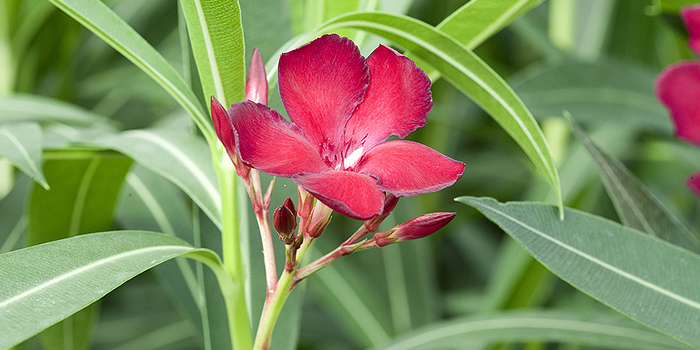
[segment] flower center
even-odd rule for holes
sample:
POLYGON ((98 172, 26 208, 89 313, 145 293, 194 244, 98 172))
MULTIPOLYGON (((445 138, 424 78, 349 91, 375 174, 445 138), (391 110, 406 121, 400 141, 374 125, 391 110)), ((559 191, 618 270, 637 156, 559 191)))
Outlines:
POLYGON ((345 157, 343 161, 343 167, 346 169, 352 168, 355 164, 356 165, 363 153, 364 146, 361 146, 361 147, 355 150, 345 157))

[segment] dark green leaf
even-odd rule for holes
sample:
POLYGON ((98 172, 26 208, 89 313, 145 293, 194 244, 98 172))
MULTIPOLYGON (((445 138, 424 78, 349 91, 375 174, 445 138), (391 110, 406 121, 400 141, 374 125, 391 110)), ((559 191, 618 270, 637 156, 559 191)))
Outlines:
POLYGON ((555 208, 547 205, 527 202, 502 204, 490 198, 461 197, 456 200, 476 208, 524 246, 536 258, 561 278, 605 304, 640 322, 673 336, 690 345, 700 346, 700 335, 697 331, 697 326, 700 322, 700 296, 697 292, 700 288, 700 256, 681 248, 605 219, 572 209, 566 209, 563 221, 558 218, 555 208))

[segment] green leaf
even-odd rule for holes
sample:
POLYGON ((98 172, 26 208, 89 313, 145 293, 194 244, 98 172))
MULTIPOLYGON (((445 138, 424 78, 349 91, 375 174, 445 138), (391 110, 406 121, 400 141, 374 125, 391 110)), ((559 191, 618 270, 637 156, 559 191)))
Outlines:
POLYGON ((469 49, 474 49, 494 34, 502 29, 511 22, 542 2, 542 0, 473 0, 464 5, 442 21, 436 28, 451 36, 469 49))
POLYGON ((210 143, 215 141, 215 135, 207 113, 190 88, 172 66, 140 35, 101 1, 95 0, 50 0, 54 5, 72 17, 123 55, 147 74, 169 93, 190 115, 206 138, 210 143))
POLYGON ((573 128, 578 137, 588 150, 602 173, 606 189, 611 198, 620 217, 626 225, 672 243, 696 253, 700 253, 700 243, 696 237, 676 219, 625 166, 618 160, 610 156, 597 147, 588 137, 573 119, 571 119, 573 128))
POLYGON ((16 179, 13 185, 11 192, 0 201, 0 216, 3 220, 0 220, 0 254, 14 249, 15 247, 22 246, 20 243, 26 228, 26 214, 24 210, 26 201, 32 183, 29 178, 25 176, 21 176, 16 179))
POLYGON ((202 139, 183 130, 179 130, 175 128, 158 128, 152 129, 133 130, 100 137, 90 142, 90 145, 111 149, 122 153, 130 157, 140 164, 169 180, 179 187, 198 204, 211 220, 220 228, 221 224, 221 200, 214 170, 212 166, 211 154, 202 139))
POLYGON ((470 349, 477 349, 481 343, 528 342, 532 341, 545 342, 557 342, 581 345, 588 347, 641 350, 674 349, 688 349, 686 346, 666 336, 620 318, 601 314, 563 312, 559 311, 547 311, 527 312, 517 311, 469 317, 441 322, 405 335, 378 349, 391 350, 428 349, 445 349, 449 348, 470 349))
POLYGON ((0 341, 0 348, 9 348, 91 304, 131 278, 150 268, 175 257, 186 255, 212 263, 219 260, 211 251, 193 248, 182 240, 162 234, 140 231, 116 231, 83 235, 18 250, 0 255, 0 279, 4 281, 0 286, 0 329, 4 329, 0 341))
POLYGON ((365 30, 384 37, 400 45, 435 68, 458 89, 471 98, 497 121, 515 140, 535 164, 546 176, 556 195, 557 204, 563 208, 559 176, 547 144, 539 127, 527 108, 501 77, 471 51, 463 45, 433 27, 409 17, 377 13, 353 13, 337 17, 322 25, 317 32, 325 32, 340 28, 348 27, 365 30))
POLYGON ((0 122, 6 122, 33 121, 41 123, 60 123, 78 126, 89 126, 100 123, 111 125, 115 122, 96 114, 92 113, 74 105, 53 99, 34 95, 27 95, 15 94, 17 95, 0 96, 0 122))
POLYGON ((41 169, 42 134, 41 129, 36 123, 13 123, 11 124, 0 124, 0 157, 5 157, 14 165, 41 185, 46 189, 50 188, 41 169))
POLYGON ((34 245, 86 233, 112 229, 112 213, 123 179, 132 163, 131 159, 113 152, 77 151, 54 151, 48 154, 44 166, 44 171, 52 188, 48 191, 35 185, 30 196, 28 214, 28 245, 34 245))
POLYGON ((265 62, 273 53, 292 37, 290 9, 290 1, 284 0, 239 0, 242 16, 242 20, 243 30, 245 34, 245 48, 249 56, 253 48, 258 47, 265 62))
POLYGON ((245 57, 240 7, 237 1, 193 0, 184 0, 182 6, 186 20, 191 44, 206 100, 213 95, 225 106, 243 100, 245 89, 245 57))
POLYGON ((658 72, 634 65, 611 62, 582 63, 570 61, 555 65, 540 66, 526 71, 510 79, 511 85, 535 116, 542 117, 561 115, 563 110, 567 110, 581 122, 615 122, 621 124, 623 128, 633 130, 644 129, 671 134, 672 126, 666 111, 656 99, 654 93, 654 83, 658 72))
POLYGON ((490 198, 458 197, 457 201, 473 206, 524 246, 536 258, 561 278, 603 303, 642 323, 668 334, 690 345, 700 346, 700 335, 697 331, 697 326, 700 322, 700 296, 697 292, 700 288, 700 256, 609 220, 571 209, 565 209, 565 220, 561 221, 552 206, 527 202, 502 204, 490 198))

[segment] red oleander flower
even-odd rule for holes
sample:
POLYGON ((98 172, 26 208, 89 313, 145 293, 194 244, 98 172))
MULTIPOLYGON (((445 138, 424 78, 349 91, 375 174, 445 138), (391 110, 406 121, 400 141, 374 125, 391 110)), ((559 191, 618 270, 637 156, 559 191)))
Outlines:
MULTIPOLYGON (((681 139, 700 146, 700 61, 685 61, 667 67, 658 77, 656 83, 656 96, 669 110, 676 128, 676 136, 681 139)), ((690 34, 689 46, 700 56, 700 4, 683 8, 680 13, 690 34)), ((690 177, 687 181, 687 186, 700 196, 700 171, 690 177)))
POLYGON ((247 101, 233 104, 228 112, 234 135, 219 136, 228 148, 231 143, 223 140, 235 140, 236 153, 244 163, 268 174, 290 178, 332 209, 352 218, 364 220, 382 213, 387 193, 400 197, 436 191, 451 185, 461 177, 465 166, 422 144, 401 140, 385 141, 393 135, 403 138, 425 124, 427 114, 432 106, 431 83, 426 74, 409 59, 393 50, 381 45, 365 59, 351 40, 334 35, 325 35, 281 56, 279 64, 279 86, 281 97, 290 121, 263 104, 247 101))

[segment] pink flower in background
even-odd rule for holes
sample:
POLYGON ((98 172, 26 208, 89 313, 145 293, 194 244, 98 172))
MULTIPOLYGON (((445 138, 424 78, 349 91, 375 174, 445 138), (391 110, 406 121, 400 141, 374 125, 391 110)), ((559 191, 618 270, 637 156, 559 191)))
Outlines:
POLYGON ((451 185, 461 177, 465 166, 422 144, 401 140, 385 141, 391 136, 405 137, 426 123, 426 116, 432 106, 429 78, 414 62, 391 49, 380 45, 366 60, 351 40, 334 35, 326 35, 281 56, 279 64, 279 86, 281 97, 290 121, 265 105, 249 101, 234 103, 228 111, 234 135, 222 139, 233 140, 241 160, 252 167, 272 175, 289 177, 335 211, 356 219, 367 219, 382 213, 386 192, 399 197, 436 191, 451 185))
MULTIPOLYGON (((681 139, 700 146, 700 61, 685 61, 667 67, 658 77, 656 83, 656 96, 669 110, 676 127, 676 136, 681 139)), ((683 8, 680 14, 683 19, 690 34, 689 46, 700 56, 700 4, 683 8)), ((687 179, 687 185, 700 197, 700 171, 687 179)))

